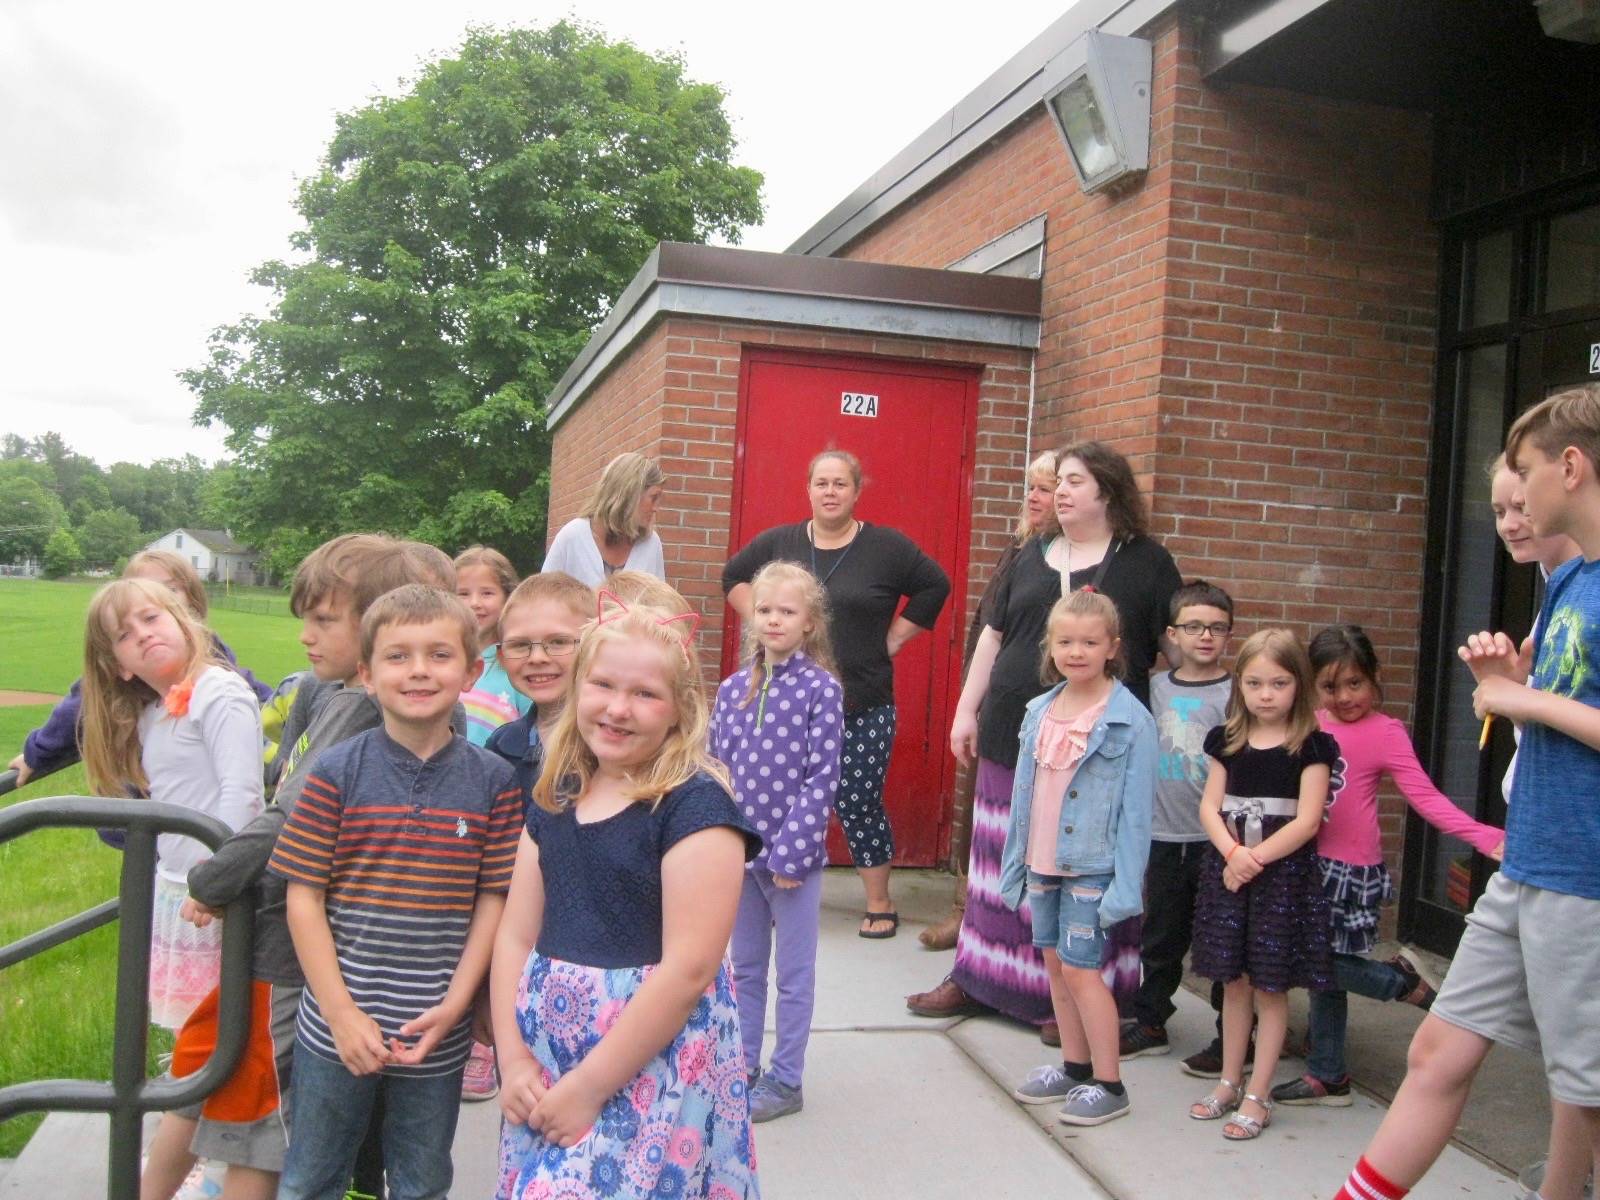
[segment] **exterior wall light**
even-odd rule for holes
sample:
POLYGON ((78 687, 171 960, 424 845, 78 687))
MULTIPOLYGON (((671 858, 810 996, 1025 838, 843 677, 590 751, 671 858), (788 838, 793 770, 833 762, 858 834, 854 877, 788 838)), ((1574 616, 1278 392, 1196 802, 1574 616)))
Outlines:
POLYGON ((1587 44, 1600 43, 1600 0, 1534 0, 1543 31, 1549 37, 1587 44))
POLYGON ((1063 82, 1046 96, 1045 104, 1065 142, 1084 193, 1092 193, 1148 167, 1151 115, 1152 44, 1144 39, 1111 35, 1092 29, 1067 47, 1046 71, 1063 82))

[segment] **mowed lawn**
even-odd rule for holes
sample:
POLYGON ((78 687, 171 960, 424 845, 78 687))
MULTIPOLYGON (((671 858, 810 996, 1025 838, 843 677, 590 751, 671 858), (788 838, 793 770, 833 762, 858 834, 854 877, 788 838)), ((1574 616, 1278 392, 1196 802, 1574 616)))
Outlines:
MULTIPOLYGON (((0 1086, 41 1078, 110 1078, 117 925, 113 924, 0 973, 0 1086)), ((39 831, 0 845, 0 944, 5 944, 116 895, 122 857, 87 830, 39 831)), ((0 689, 63 694, 82 671, 83 615, 98 584, 0 579, 0 689)), ((300 627, 293 618, 215 610, 210 623, 246 667, 271 685, 305 665, 296 639, 300 627)), ((45 720, 50 705, 0 706, 0 767, 19 752, 26 734, 45 720)), ((82 768, 74 767, 0 798, 0 806, 46 796, 87 793, 82 768)), ((0 1157, 15 1157, 41 1118, 25 1117, 0 1124, 0 1157)), ((169 1047, 165 1041, 152 1041, 152 1060, 169 1047)))

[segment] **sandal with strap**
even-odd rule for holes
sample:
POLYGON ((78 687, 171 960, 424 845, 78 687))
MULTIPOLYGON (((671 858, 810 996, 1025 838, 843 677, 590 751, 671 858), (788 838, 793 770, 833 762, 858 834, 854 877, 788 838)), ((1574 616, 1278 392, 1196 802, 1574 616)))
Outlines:
POLYGON ((896 936, 900 919, 898 912, 876 912, 868 910, 863 913, 863 921, 871 923, 884 922, 890 922, 888 930, 874 931, 863 929, 858 929, 858 936, 865 939, 874 940, 886 940, 896 936))
POLYGON ((1190 1118, 1201 1121, 1213 1121, 1221 1118, 1237 1108, 1241 1093, 1238 1085, 1225 1079, 1219 1079, 1219 1086, 1227 1088, 1232 1094, 1231 1100, 1224 1100, 1212 1093, 1191 1105, 1189 1113, 1190 1118), (1196 1108, 1204 1109, 1204 1113, 1196 1112, 1196 1108))
POLYGON ((1236 1141, 1255 1140, 1270 1125, 1274 1101, 1246 1092, 1241 1099, 1258 1104, 1263 1110, 1263 1117, 1258 1119, 1236 1111, 1222 1130, 1224 1138, 1236 1141), (1243 1131, 1238 1133, 1229 1133, 1230 1126, 1243 1131))

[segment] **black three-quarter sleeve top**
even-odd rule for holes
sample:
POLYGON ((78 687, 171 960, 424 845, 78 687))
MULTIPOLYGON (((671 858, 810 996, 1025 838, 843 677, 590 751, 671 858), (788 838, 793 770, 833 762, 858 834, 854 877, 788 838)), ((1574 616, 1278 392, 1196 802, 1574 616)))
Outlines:
POLYGON ((767 529, 731 558, 721 573, 725 594, 738 584, 750 582, 763 565, 778 560, 795 562, 813 571, 824 586, 830 604, 830 632, 844 687, 847 715, 894 703, 893 666, 887 650, 887 636, 903 596, 907 602, 899 615, 925 629, 932 629, 949 595, 951 583, 942 568, 905 535, 893 529, 864 522, 852 542, 838 549, 813 550, 805 522, 767 529))

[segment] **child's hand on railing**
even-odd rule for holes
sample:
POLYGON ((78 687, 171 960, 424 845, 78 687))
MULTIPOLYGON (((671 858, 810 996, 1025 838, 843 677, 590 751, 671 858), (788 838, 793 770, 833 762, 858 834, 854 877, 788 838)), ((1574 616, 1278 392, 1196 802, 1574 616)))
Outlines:
POLYGON ((197 928, 204 928, 216 920, 223 919, 224 910, 212 908, 201 903, 191 897, 187 897, 180 906, 179 918, 189 922, 197 928))
POLYGON ((32 777, 33 772, 26 762, 24 754, 19 754, 8 763, 8 769, 16 771, 15 788, 19 789, 26 785, 32 777))

